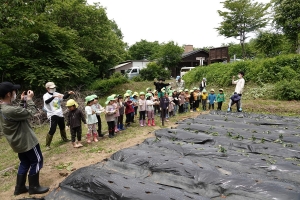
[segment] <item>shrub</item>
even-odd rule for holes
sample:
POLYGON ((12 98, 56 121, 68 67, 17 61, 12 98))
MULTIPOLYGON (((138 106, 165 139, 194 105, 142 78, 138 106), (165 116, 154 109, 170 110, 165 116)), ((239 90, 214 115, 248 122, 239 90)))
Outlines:
POLYGON ((97 80, 95 81, 91 84, 89 89, 92 90, 97 91, 97 93, 106 94, 114 87, 121 84, 127 83, 130 81, 120 73, 114 73, 111 77, 110 79, 103 79, 97 80))
POLYGON ((223 87, 231 85, 231 77, 241 71, 245 71, 245 80, 255 83, 260 85, 269 83, 273 84, 283 79, 300 79, 300 55, 293 54, 291 55, 282 55, 272 58, 243 61, 228 64, 220 63, 211 64, 211 65, 203 67, 197 67, 193 70, 186 74, 183 78, 185 81, 187 86, 200 82, 202 79, 202 77, 206 77, 208 84, 212 83, 221 87, 223 87))
POLYGON ((137 82, 142 82, 143 80, 141 76, 142 75, 139 75, 134 77, 133 76, 132 81, 137 82))
POLYGON ((299 85, 300 87, 300 81, 298 80, 281 80, 275 84, 275 90, 274 97, 279 100, 300 100, 300 90, 299 85))
POLYGON ((169 79, 170 77, 170 71, 166 70, 160 66, 157 63, 153 62, 152 62, 147 65, 147 68, 141 70, 140 72, 141 78, 145 80, 149 80, 150 81, 160 77, 165 79, 169 79))

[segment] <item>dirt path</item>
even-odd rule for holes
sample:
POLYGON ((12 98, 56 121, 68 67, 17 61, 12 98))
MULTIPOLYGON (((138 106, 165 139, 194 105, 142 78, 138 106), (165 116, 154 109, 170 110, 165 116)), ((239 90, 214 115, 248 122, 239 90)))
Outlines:
MULTIPOLYGON (((117 144, 113 144, 106 146, 106 149, 114 149, 110 152, 105 151, 95 152, 91 153, 81 152, 84 148, 78 149, 72 148, 70 144, 63 144, 65 145, 69 145, 68 152, 66 153, 55 154, 54 156, 49 157, 46 152, 43 153, 45 161, 44 162, 44 166, 40 174, 40 184, 51 187, 49 192, 58 187, 60 182, 61 182, 71 173, 77 169, 97 163, 102 161, 103 159, 108 158, 116 151, 136 145, 142 143, 146 139, 154 136, 154 131, 160 129, 159 125, 151 128, 152 132, 149 133, 149 128, 141 128, 142 133, 138 134, 136 137, 121 143, 117 144), (66 163, 72 163, 69 168, 63 167, 63 169, 59 169, 53 166, 61 165, 66 163)), ((41 195, 30 195, 27 193, 20 195, 16 196, 12 195, 14 191, 14 187, 11 187, 9 190, 1 194, 1 200, 13 200, 25 198, 42 197, 47 195, 48 193, 41 195)), ((183 115, 177 118, 180 120, 184 119, 198 116, 200 112, 194 112, 187 115, 183 115)), ((164 125, 169 128, 177 126, 172 122, 168 122, 164 125)), ((126 134, 126 130, 125 132, 118 134, 126 134)), ((106 141, 109 138, 105 138, 106 141)), ((206 114, 206 112, 202 114, 206 114)))

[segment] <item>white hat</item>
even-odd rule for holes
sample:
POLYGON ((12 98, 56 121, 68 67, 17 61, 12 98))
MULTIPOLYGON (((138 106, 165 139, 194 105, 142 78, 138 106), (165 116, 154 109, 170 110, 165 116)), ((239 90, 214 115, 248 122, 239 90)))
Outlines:
POLYGON ((56 84, 55 86, 54 82, 47 82, 45 86, 47 88, 52 88, 50 89, 55 88, 56 88, 56 84))

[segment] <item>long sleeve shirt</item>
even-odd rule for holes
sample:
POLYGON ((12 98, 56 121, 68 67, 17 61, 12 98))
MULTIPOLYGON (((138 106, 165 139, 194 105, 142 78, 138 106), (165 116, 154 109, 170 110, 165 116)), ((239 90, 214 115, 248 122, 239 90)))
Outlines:
POLYGON ((144 99, 145 100, 139 99, 138 103, 139 107, 139 110, 142 111, 146 111, 146 100, 144 99))
POLYGON ((216 95, 214 94, 209 94, 208 96, 209 104, 214 104, 214 103, 216 100, 216 95))
POLYGON ((32 118, 37 111, 38 111, 33 101, 28 99, 27 104, 27 109, 20 106, 14 106, 7 104, 0 104, 0 126, 4 135, 14 152, 21 153, 29 151, 39 143, 37 138, 29 123, 28 119, 32 118))
POLYGON ((169 99, 165 97, 162 97, 160 100, 160 107, 163 109, 167 109, 169 105, 169 99))
POLYGON ((233 79, 232 84, 236 84, 235 91, 237 94, 242 94, 244 88, 245 82, 244 78, 241 78, 235 81, 233 79))
POLYGON ((50 118, 55 115, 61 117, 63 117, 63 112, 61 106, 61 102, 65 99, 67 99, 70 95, 67 93, 65 93, 62 97, 62 98, 57 97, 53 97, 53 96, 58 95, 63 95, 57 92, 51 93, 48 92, 43 95, 44 106, 44 110, 45 109, 47 113, 47 117, 50 118))
POLYGON ((225 100, 225 94, 223 93, 221 94, 220 92, 217 96, 217 102, 224 102, 225 100))
POLYGON ((75 110, 69 111, 68 115, 67 116, 67 123, 66 125, 71 127, 69 128, 73 128, 81 126, 81 121, 85 124, 87 123, 84 115, 82 111, 77 108, 75 110))
POLYGON ((98 122, 98 120, 95 113, 93 115, 93 111, 91 106, 86 106, 85 108, 86 116, 87 124, 94 124, 98 122))
POLYGON ((105 115, 106 120, 107 122, 114 121, 115 121, 115 117, 116 119, 115 114, 116 108, 112 105, 107 105, 105 109, 106 110, 105 115))

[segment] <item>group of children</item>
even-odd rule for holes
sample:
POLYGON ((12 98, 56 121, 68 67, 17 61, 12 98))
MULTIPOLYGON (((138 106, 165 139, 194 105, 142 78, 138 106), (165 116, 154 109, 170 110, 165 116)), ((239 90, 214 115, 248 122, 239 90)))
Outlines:
POLYGON ((163 87, 159 93, 157 90, 152 91, 151 88, 147 88, 146 92, 134 93, 130 90, 127 90, 123 96, 114 94, 107 97, 105 104, 107 106, 103 107, 98 103, 98 95, 92 95, 85 97, 85 115, 78 107, 78 103, 72 99, 68 100, 66 104, 69 110, 67 117, 67 129, 70 129, 73 147, 77 148, 83 146, 81 142, 82 129, 81 122, 85 124, 88 130, 86 135, 87 143, 98 142, 98 137, 103 137, 101 126, 101 119, 100 114, 104 112, 108 128, 109 138, 113 138, 117 132, 124 130, 138 118, 140 127, 149 126, 155 126, 155 115, 160 115, 162 120, 168 121, 169 117, 177 115, 175 113, 193 112, 199 110, 200 102, 204 111, 208 102, 209 105, 209 109, 214 109, 214 103, 218 102, 218 110, 221 110, 222 104, 225 100, 225 96, 222 89, 220 89, 218 95, 215 94, 213 89, 210 90, 210 94, 208 94, 205 88, 200 92, 200 88, 193 88, 193 90, 186 89, 177 91, 168 86, 169 87, 163 87), (125 127, 124 124, 124 114, 125 116, 125 127), (77 137, 77 143, 75 142, 77 137))

